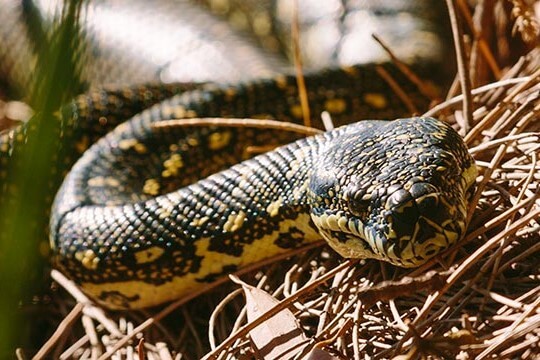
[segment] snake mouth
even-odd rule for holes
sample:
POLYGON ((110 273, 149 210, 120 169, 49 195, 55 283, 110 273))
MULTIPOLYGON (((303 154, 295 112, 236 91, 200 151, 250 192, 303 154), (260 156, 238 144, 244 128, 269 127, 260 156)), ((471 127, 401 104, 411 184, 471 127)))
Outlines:
POLYGON ((374 227, 367 226, 358 218, 353 216, 349 216, 342 210, 337 212, 325 212, 320 214, 312 213, 311 218, 319 232, 332 248, 342 256, 346 258, 368 258, 386 261, 401 266, 405 265, 399 255, 389 249, 389 239, 385 236, 381 236, 383 232, 374 227))
POLYGON ((364 214, 356 214, 350 211, 322 209, 314 209, 311 214, 312 221, 318 229, 321 234, 334 250, 344 257, 349 258, 368 258, 382 260, 401 267, 417 267, 455 243, 461 236, 465 230, 465 217, 466 211, 464 201, 455 204, 452 200, 460 197, 452 197, 441 193, 430 184, 420 184, 409 191, 396 191, 394 196, 388 196, 386 202, 373 209, 368 208, 364 214))

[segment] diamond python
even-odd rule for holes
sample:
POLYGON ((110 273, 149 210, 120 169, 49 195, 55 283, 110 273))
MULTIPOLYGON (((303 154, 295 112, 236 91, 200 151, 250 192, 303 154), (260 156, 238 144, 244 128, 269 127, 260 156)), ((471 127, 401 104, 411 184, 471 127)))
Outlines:
MULTIPOLYGON (((475 167, 461 139, 450 127, 435 119, 412 118, 391 122, 365 121, 345 126, 318 136, 300 140, 236 165, 244 156, 246 146, 290 142, 293 138, 287 134, 226 127, 195 129, 191 128, 155 129, 151 123, 169 118, 207 116, 271 117, 298 122, 300 115, 295 80, 290 76, 279 75, 232 85, 221 84, 140 86, 114 91, 95 91, 81 97, 68 107, 66 130, 77 132, 79 141, 73 144, 73 153, 81 151, 108 127, 135 115, 89 148, 75 165, 59 190, 52 210, 50 234, 55 263, 99 301, 112 308, 145 307, 171 300, 237 268, 323 237, 342 256, 380 259, 404 267, 417 266, 457 241, 463 235, 467 193, 475 178, 475 167)), ((313 113, 328 110, 338 125, 372 117, 391 117, 406 111, 388 86, 378 78, 373 63, 315 72, 306 76, 313 113)), ((24 140, 25 129, 19 129, 1 138, 3 156, 24 140)), ((415 100, 419 100, 417 90, 388 64, 383 65, 415 100)))
POLYGON ((474 164, 458 134, 447 125, 433 118, 400 119, 392 122, 366 121, 342 127, 318 136, 300 140, 234 166, 174 191, 158 195, 160 183, 154 178, 166 178, 183 173, 188 154, 198 160, 197 152, 221 152, 234 141, 238 141, 230 131, 217 130, 209 133, 173 134, 152 130, 146 117, 136 117, 125 126, 121 126, 91 147, 76 164, 62 186, 54 203, 51 236, 62 267, 90 293, 106 303, 122 306, 143 307, 174 299, 223 274, 322 237, 342 256, 380 259, 405 267, 418 266, 457 241, 465 231, 466 195, 475 178, 474 164), (152 157, 148 152, 149 147, 155 149, 152 157), (172 152, 162 156, 167 148, 172 152))

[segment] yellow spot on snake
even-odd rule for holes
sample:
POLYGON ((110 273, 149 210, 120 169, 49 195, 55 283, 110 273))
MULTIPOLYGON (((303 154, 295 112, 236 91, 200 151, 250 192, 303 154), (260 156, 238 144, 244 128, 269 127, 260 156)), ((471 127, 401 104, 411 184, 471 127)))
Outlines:
POLYGON ((133 91, 130 89, 124 89, 122 92, 123 96, 125 96, 127 98, 131 98, 133 95, 133 91))
POLYGON ((346 102, 342 99, 330 99, 326 101, 324 106, 327 111, 334 114, 338 114, 342 113, 346 110, 347 106, 346 102))
POLYGON ((187 110, 185 114, 185 117, 188 118, 193 118, 197 117, 197 113, 193 110, 187 110))
POLYGON ((194 219, 190 224, 191 226, 198 227, 203 225, 210 219, 208 216, 204 216, 204 217, 194 219))
POLYGON ((396 136, 395 135, 395 140, 407 140, 411 138, 409 134, 400 134, 396 136))
POLYGON ((387 107, 388 103, 388 102, 385 96, 381 94, 377 93, 366 93, 363 98, 365 102, 371 106, 376 109, 383 109, 387 107))
POLYGON ((239 10, 233 10, 229 16, 229 22, 230 22, 232 26, 238 29, 243 30, 247 29, 249 25, 249 21, 247 16, 243 11, 239 10))
POLYGON ((478 176, 478 171, 476 166, 473 162, 470 167, 465 170, 462 175, 462 179, 464 180, 467 187, 473 184, 476 180, 477 174, 478 176))
POLYGON ((266 113, 261 113, 257 114, 254 114, 250 116, 251 118, 256 119, 260 119, 262 120, 267 119, 271 119, 275 118, 270 114, 266 113))
POLYGON ((140 154, 144 154, 147 153, 147 149, 145 145, 140 143, 136 143, 134 147, 135 151, 140 154))
POLYGON ((162 176, 165 177, 175 176, 178 175, 178 170, 182 168, 184 165, 183 161, 180 155, 178 154, 173 154, 170 158, 164 161, 164 165, 165 169, 162 173, 162 176))
POLYGON ((137 140, 133 139, 124 139, 120 141, 119 142, 119 148, 123 150, 126 150, 134 146, 137 142, 137 140))
POLYGON ((221 15, 227 14, 230 10, 230 4, 228 0, 210 0, 208 3, 210 6, 213 13, 221 15))
POLYGON ((187 141, 188 145, 195 147, 199 145, 199 142, 197 138, 192 137, 188 137, 186 141, 187 141))
POLYGON ((172 111, 172 112, 176 118, 182 118, 186 117, 186 109, 182 106, 175 106, 172 111))
POLYGON ((227 88, 224 93, 225 93, 225 96, 226 100, 231 101, 234 97, 236 94, 236 90, 233 88, 227 88))
POLYGON ((147 153, 147 149, 145 145, 139 142, 135 139, 124 139, 120 141, 119 141, 118 145, 120 149, 125 150, 132 148, 139 154, 143 154, 147 153))
POLYGON ((263 13, 259 14, 259 15, 254 17, 253 22, 253 29, 254 31, 259 37, 266 36, 271 33, 272 27, 272 21, 267 14, 263 13))
POLYGON ((96 255, 92 250, 89 249, 85 251, 80 251, 75 253, 75 258, 80 261, 82 265, 86 268, 91 270, 95 270, 97 267, 99 263, 99 259, 96 255))
POLYGON ((271 203, 267 206, 266 210, 270 215, 272 217, 276 217, 274 216, 278 215, 280 207, 281 207, 283 200, 284 199, 280 198, 279 199, 271 203))
POLYGON ((156 211, 157 214, 160 219, 165 219, 171 216, 172 210, 170 209, 162 208, 158 208, 156 211))
POLYGON ((309 180, 307 180, 298 187, 294 189, 293 190, 293 199, 298 200, 303 196, 308 189, 309 185, 309 180))
POLYGON ((453 231, 445 230, 444 229, 444 234, 450 245, 456 242, 458 238, 458 233, 453 231))
POLYGON ((226 232, 234 232, 238 230, 243 224, 245 220, 246 216, 246 214, 243 210, 238 213, 234 213, 230 214, 226 222, 223 226, 223 230, 226 232))
POLYGON ((331 214, 326 217, 327 227, 336 231, 339 231, 340 229, 338 221, 341 218, 334 214, 331 214))
POLYGON ((147 179, 143 187, 143 193, 155 196, 159 194, 160 189, 160 185, 156 179, 147 179))
POLYGON ((223 271, 223 267, 229 265, 237 265, 247 260, 242 256, 235 256, 209 250, 210 244, 210 240, 206 238, 197 241, 196 246, 196 254, 202 257, 202 261, 201 266, 206 271, 202 272, 200 276, 204 276, 206 274, 219 273, 223 271))
POLYGON ((210 135, 208 139, 208 145, 210 149, 215 150, 219 150, 225 147, 230 143, 231 137, 231 133, 228 131, 224 132, 217 132, 210 135))
POLYGON ((170 118, 173 112, 173 108, 171 106, 167 105, 163 105, 161 109, 162 117, 165 118, 170 118))
POLYGON ((165 251, 161 248, 156 246, 140 251, 139 251, 134 254, 135 258, 137 264, 142 264, 152 262, 156 259, 160 257, 164 252, 165 251))

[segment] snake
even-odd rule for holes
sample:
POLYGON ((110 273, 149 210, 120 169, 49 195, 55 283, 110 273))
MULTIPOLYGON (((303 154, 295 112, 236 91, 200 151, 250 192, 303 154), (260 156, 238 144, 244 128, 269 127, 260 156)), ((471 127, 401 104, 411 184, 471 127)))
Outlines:
MULTIPOLYGON (((166 119, 223 116, 270 118, 299 122, 302 116, 295 76, 279 74, 232 83, 225 82, 165 84, 124 87, 116 91, 94 90, 63 108, 69 131, 79 134, 71 149, 74 154, 82 154, 63 181, 52 205, 49 236, 55 264, 97 301, 112 309, 143 308, 174 300, 245 266, 323 238, 342 257, 382 260, 401 267, 417 267, 456 243, 466 232, 467 202, 476 180, 476 167, 461 137, 451 126, 435 118, 415 117, 389 121, 361 119, 393 117, 410 111, 393 92, 391 86, 375 75, 384 68, 419 105, 428 103, 393 65, 368 63, 306 72, 305 78, 313 113, 328 111, 338 127, 322 134, 304 138, 282 132, 256 130, 250 127, 159 127, 154 125, 166 119), (246 159, 246 145, 282 145, 267 153, 246 159)), ((14 130, 0 139, 0 155, 4 156, 23 143, 29 129, 14 130)))

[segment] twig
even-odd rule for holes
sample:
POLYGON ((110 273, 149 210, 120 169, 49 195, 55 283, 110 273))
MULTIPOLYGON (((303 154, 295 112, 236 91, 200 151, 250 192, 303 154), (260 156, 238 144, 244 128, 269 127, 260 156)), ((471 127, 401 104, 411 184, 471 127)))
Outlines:
POLYGON ((122 332, 118 328, 114 322, 107 317, 102 309, 95 306, 90 299, 84 295, 74 282, 66 278, 62 273, 57 270, 51 270, 51 276, 54 280, 68 291, 76 300, 84 305, 83 312, 99 321, 110 333, 116 336, 122 336, 122 332))
POLYGON ((232 344, 235 340, 248 334, 249 331, 261 324, 267 319, 272 317, 290 305, 300 297, 314 289, 330 279, 341 271, 353 265, 356 262, 352 260, 347 260, 313 282, 306 285, 299 291, 284 299, 278 304, 270 309, 253 321, 241 327, 239 330, 232 334, 211 352, 206 355, 203 359, 215 359, 218 354, 232 344))
POLYGON ((372 286, 368 288, 359 290, 358 295, 366 307, 372 305, 380 301, 388 301, 403 296, 416 293, 420 291, 436 291, 442 288, 449 275, 456 269, 453 268, 445 271, 431 271, 415 277, 405 276, 398 281, 384 281, 379 284, 372 286))
POLYGON ((144 338, 141 338, 137 346, 137 352, 139 360, 144 360, 146 359, 144 347, 144 338))
POLYGON ((258 128, 269 129, 274 129, 292 132, 310 136, 322 133, 322 131, 318 129, 288 122, 266 119, 227 118, 193 118, 189 119, 175 119, 159 121, 152 124, 152 128, 160 129, 172 127, 205 127, 210 126, 258 128))
POLYGON ((85 344, 89 341, 89 336, 90 335, 86 334, 83 336, 67 349, 60 355, 59 359, 62 360, 72 359, 74 353, 78 350, 85 344))
POLYGON ((401 87, 391 76, 382 66, 378 65, 375 68, 375 69, 379 75, 391 88, 404 104, 408 110, 412 114, 417 114, 418 110, 406 93, 401 87))
POLYGON ((26 357, 23 349, 21 348, 17 348, 15 351, 15 353, 17 360, 26 360, 26 357))
POLYGON ((303 115, 304 125, 311 128, 311 119, 308 98, 303 71, 303 64, 300 47, 300 32, 299 27, 298 4, 298 0, 293 0, 293 5, 291 31, 294 61, 296 77, 300 101, 303 115))
POLYGON ((329 112, 327 111, 322 111, 321 115, 321 119, 323 123, 324 129, 327 131, 333 130, 335 127, 331 116, 329 112))
MULTIPOLYGON (((472 95, 478 95, 489 91, 494 89, 501 88, 529 81, 531 77, 526 76, 524 77, 514 78, 510 79, 502 80, 479 87, 471 91, 472 95)), ((435 106, 425 113, 423 116, 433 116, 443 110, 464 100, 464 95, 462 94, 454 97, 442 103, 435 106)))
POLYGON ((475 39, 478 43, 479 50, 483 57, 493 74, 496 79, 500 79, 502 75, 501 70, 498 65, 488 45, 480 32, 478 32, 474 25, 470 11, 468 5, 465 0, 457 0, 457 4, 460 11, 468 27, 475 39))
MULTIPOLYGON (((497 139, 481 143, 479 145, 469 149, 469 152, 474 155, 475 154, 481 152, 508 142, 516 142, 523 139, 530 139, 537 142, 540 137, 540 133, 523 133, 519 134, 506 136, 502 138, 497 139)), ((505 168, 504 166, 500 168, 505 168)))
POLYGON ((235 290, 226 296, 213 310, 209 320, 208 339, 211 349, 216 349, 216 344, 215 340, 214 331, 216 319, 218 315, 227 304, 233 299, 239 295, 244 291, 240 288, 235 290))
POLYGON ((469 71, 467 64, 468 64, 467 58, 465 52, 465 46, 463 40, 463 34, 460 21, 459 20, 456 13, 454 0, 446 0, 449 14, 451 22, 455 48, 462 93, 464 95, 463 104, 463 110, 465 117, 464 131, 466 134, 469 130, 473 119, 472 115, 473 111, 471 93, 471 87, 469 71))
POLYGON ((492 344, 480 354, 476 358, 480 360, 485 358, 491 354, 495 351, 502 345, 503 345, 508 338, 516 328, 520 324, 530 315, 537 310, 540 304, 540 297, 537 297, 533 304, 529 305, 529 308, 525 311, 522 314, 509 328, 507 328, 504 334, 500 336, 500 340, 492 344))
POLYGON ((95 328, 93 322, 92 318, 86 315, 83 315, 81 320, 86 333, 89 338, 91 347, 92 347, 91 351, 93 356, 92 357, 93 359, 97 358, 99 349, 99 339, 95 328))
POLYGON ((32 359, 35 360, 44 359, 47 355, 52 349, 58 340, 68 332, 71 328, 73 324, 80 316, 84 307, 83 303, 77 303, 66 317, 62 321, 59 325, 54 333, 34 356, 32 359))
POLYGON ((491 110, 489 114, 485 116, 483 120, 478 123, 468 132, 464 138, 466 143, 470 143, 472 139, 476 138, 486 127, 492 123, 493 119, 500 113, 501 109, 504 109, 504 106, 511 103, 514 98, 519 94, 527 89, 537 83, 538 79, 540 76, 540 68, 531 75, 528 78, 525 82, 522 82, 517 86, 511 90, 509 94, 500 102, 501 105, 495 107, 491 110))
MULTIPOLYGON (((428 312, 441 298, 445 294, 469 268, 475 264, 480 257, 485 254, 497 245, 504 238, 513 234, 530 221, 540 215, 540 209, 528 214, 528 215, 517 221, 505 231, 499 234, 491 239, 475 251, 472 255, 468 256, 448 278, 444 287, 440 290, 435 292, 428 298, 420 312, 413 321, 413 325, 418 327, 418 323, 423 320, 427 316, 428 312)), ((413 335, 411 331, 407 331, 399 343, 402 344, 406 341, 413 335)))
POLYGON ((431 100, 436 100, 439 96, 432 86, 430 86, 421 79, 403 62, 398 58, 395 55, 387 44, 380 38, 376 34, 372 34, 372 36, 386 52, 390 57, 392 61, 396 66, 412 83, 416 85, 421 94, 422 94, 431 100))

